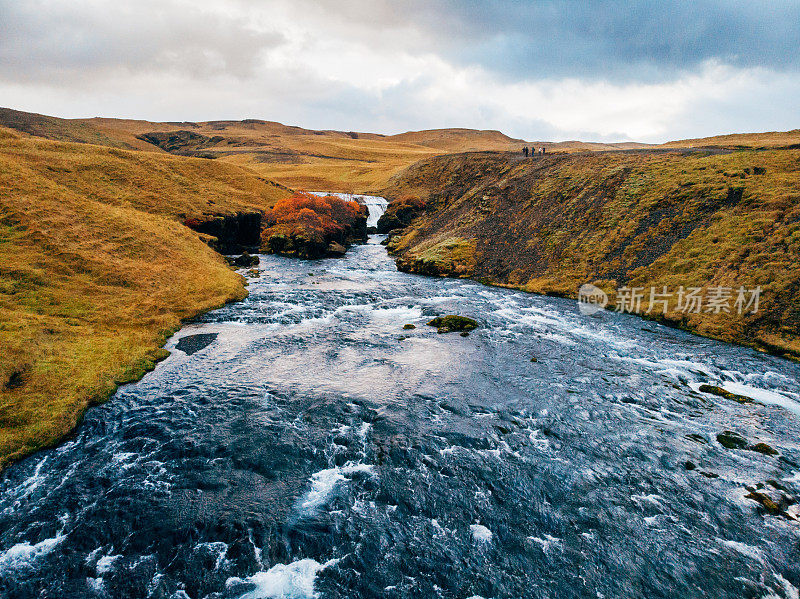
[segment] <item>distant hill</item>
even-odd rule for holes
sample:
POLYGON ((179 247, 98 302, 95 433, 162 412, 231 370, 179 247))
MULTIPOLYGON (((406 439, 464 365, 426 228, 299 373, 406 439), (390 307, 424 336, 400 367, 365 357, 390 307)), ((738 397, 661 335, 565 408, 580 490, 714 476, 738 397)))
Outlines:
POLYGON ((497 130, 478 130, 459 128, 451 128, 449 129, 435 129, 409 132, 388 136, 384 139, 392 142, 409 143, 451 152, 480 151, 503 151, 516 150, 529 143, 523 140, 512 138, 497 130))
POLYGON ((156 122, 114 118, 64 119, 0 107, 0 125, 35 136, 60 141, 76 142, 222 160, 250 168, 263 176, 295 189, 368 193, 383 188, 392 177, 419 160, 445 154, 473 151, 520 152, 523 147, 545 148, 549 152, 570 152, 616 151, 709 146, 732 147, 782 147, 800 143, 800 130, 778 133, 728 135, 655 145, 636 142, 611 143, 575 140, 555 142, 547 141, 527 141, 510 137, 499 131, 458 128, 433 129, 390 135, 376 133, 310 129, 259 119, 209 121, 205 122, 156 122))
POLYGON ((713 147, 788 148, 795 146, 800 146, 800 128, 784 132, 774 132, 731 134, 702 138, 680 140, 664 143, 662 147, 678 148, 683 147, 704 147, 709 146, 713 147))

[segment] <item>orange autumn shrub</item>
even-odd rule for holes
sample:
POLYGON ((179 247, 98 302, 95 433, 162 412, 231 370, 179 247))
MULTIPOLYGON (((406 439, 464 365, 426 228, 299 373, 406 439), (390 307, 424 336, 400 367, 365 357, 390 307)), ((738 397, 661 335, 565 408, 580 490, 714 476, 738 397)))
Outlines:
POLYGON ((346 227, 351 226, 360 218, 364 217, 364 206, 354 201, 349 201, 333 196, 322 197, 302 192, 298 192, 290 197, 278 201, 271 212, 267 216, 267 224, 271 226, 278 224, 297 224, 320 230, 324 234, 334 234, 341 233, 346 227))
POLYGON ((354 240, 365 238, 367 211, 366 207, 354 201, 344 200, 335 196, 322 197, 302 192, 298 192, 290 197, 278 201, 272 210, 265 215, 265 227, 262 233, 262 249, 267 252, 304 257, 318 257, 325 254, 330 244, 334 242, 346 246, 354 240))

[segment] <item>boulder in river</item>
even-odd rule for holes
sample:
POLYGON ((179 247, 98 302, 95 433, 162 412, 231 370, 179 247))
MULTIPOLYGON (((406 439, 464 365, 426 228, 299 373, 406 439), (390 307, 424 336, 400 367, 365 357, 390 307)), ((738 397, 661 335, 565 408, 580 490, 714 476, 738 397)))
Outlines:
POLYGON ((471 318, 458 315, 449 315, 434 318, 426 324, 437 327, 437 333, 462 332, 469 332, 479 327, 478 322, 471 318))
POLYGON ((258 265, 260 261, 258 255, 251 255, 247 252, 243 252, 240 256, 229 258, 227 259, 230 264, 234 266, 241 267, 248 267, 258 265))
POLYGON ((739 434, 733 431, 724 431, 716 436, 717 440, 723 447, 729 449, 744 449, 747 445, 746 439, 739 434))
POLYGON ((740 403, 750 403, 754 400, 746 396, 735 394, 721 387, 705 384, 699 386, 701 392, 712 394, 728 399, 734 400, 740 403))
POLYGON ((343 256, 346 252, 346 248, 342 245, 334 241, 332 241, 329 245, 327 249, 327 254, 334 256, 343 256))
POLYGON ((760 442, 748 447, 749 450, 764 454, 765 455, 777 455, 779 451, 777 451, 769 445, 763 442, 760 442))

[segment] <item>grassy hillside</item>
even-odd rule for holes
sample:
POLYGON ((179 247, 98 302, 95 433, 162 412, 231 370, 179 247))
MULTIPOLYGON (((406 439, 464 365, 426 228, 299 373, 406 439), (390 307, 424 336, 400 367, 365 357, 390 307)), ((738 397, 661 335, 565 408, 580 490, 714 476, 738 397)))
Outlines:
POLYGON ((800 356, 800 150, 726 152, 649 152, 558 155, 526 161, 502 152, 442 156, 416 164, 391 181, 384 194, 405 206, 416 195, 425 207, 411 226, 389 243, 401 269, 420 273, 471 277, 489 283, 574 297, 583 283, 593 283, 608 292, 613 307, 618 286, 642 287, 648 290, 641 307, 642 314, 649 308, 649 287, 700 287, 706 297, 712 287, 763 287, 759 313, 738 316, 731 301, 731 313, 689 313, 677 309, 675 297, 665 314, 657 303, 651 316, 702 334, 800 356))
POLYGON ((719 147, 738 148, 783 148, 800 145, 800 128, 785 132, 772 132, 737 134, 731 134, 702 138, 672 141, 665 143, 660 147, 671 148, 719 147))
MULTIPOLYGON (((0 108, 0 124, 31 134, 55 140, 82 142, 163 153, 212 158, 247 167, 268 178, 297 189, 364 193, 373 192, 385 186, 390 178, 418 160, 442 154, 469 151, 518 151, 530 142, 511 138, 499 132, 452 128, 409 132, 396 135, 309 129, 261 120, 158 123, 138 120, 101 118, 81 119, 64 119, 0 108)), ((549 151, 615 150, 621 144, 570 142, 534 142, 537 147, 547 147, 549 151)), ((643 144, 625 143, 624 147, 647 147, 643 144)))
POLYGON ((250 168, 265 177, 295 189, 365 193, 373 193, 385 186, 390 178, 417 161, 438 155, 471 151, 520 151, 523 146, 545 147, 548 152, 575 152, 710 146, 731 147, 782 147, 800 143, 800 130, 778 133, 736 135, 681 141, 655 146, 635 142, 607 143, 574 140, 557 142, 514 139, 498 131, 455 128, 412 131, 396 135, 328 130, 312 130, 271 121, 251 119, 239 121, 225 120, 202 122, 152 122, 140 120, 104 118, 64 119, 0 108, 0 125, 52 140, 80 142, 188 156, 212 158, 250 168))
POLYGON ((119 383, 136 379, 163 356, 162 344, 183 319, 245 295, 243 282, 197 234, 181 224, 182 219, 265 209, 287 192, 241 168, 220 162, 30 138, 0 127, 0 348, 0 468, 15 458, 57 441, 73 428, 86 407, 109 396, 119 383))

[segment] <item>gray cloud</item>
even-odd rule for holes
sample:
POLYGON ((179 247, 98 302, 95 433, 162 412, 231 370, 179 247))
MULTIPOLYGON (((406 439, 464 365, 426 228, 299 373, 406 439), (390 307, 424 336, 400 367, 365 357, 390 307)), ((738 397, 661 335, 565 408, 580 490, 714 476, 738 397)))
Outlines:
POLYGON ((142 0, 135 2, 77 2, 0 0, 0 77, 20 81, 58 80, 65 84, 80 84, 117 68, 130 72, 175 72, 197 77, 225 74, 241 78, 255 74, 262 53, 280 44, 284 38, 278 33, 264 33, 251 28, 243 18, 194 9, 189 5, 174 1, 142 0))
POLYGON ((360 28, 377 32, 376 42, 390 30, 400 35, 410 31, 418 35, 411 39, 424 51, 434 50, 456 63, 478 65, 512 78, 575 77, 621 81, 656 81, 699 66, 711 60, 738 67, 763 67, 775 70, 800 70, 800 4, 795 0, 571 0, 510 1, 506 0, 376 0, 372 2, 297 0, 302 4, 325 10, 330 20, 344 27, 360 24, 360 28))
POLYGON ((0 104, 62 116, 102 115, 167 120, 262 117, 310 127, 389 132, 451 126, 499 129, 525 139, 634 138, 650 141, 734 131, 795 128, 800 110, 800 3, 795 0, 615 0, 525 0, 0 0, 0 104))

